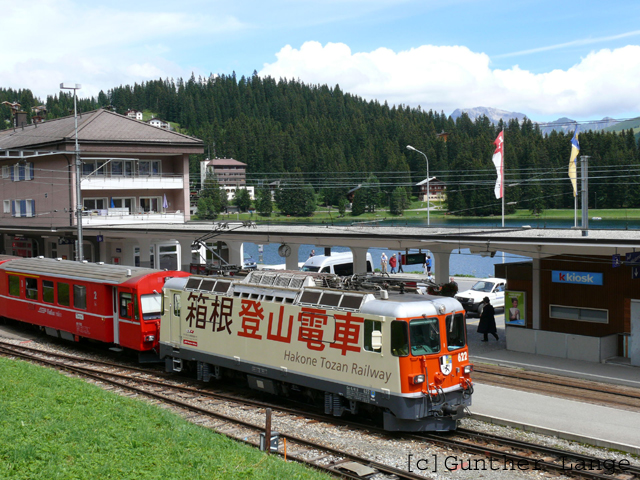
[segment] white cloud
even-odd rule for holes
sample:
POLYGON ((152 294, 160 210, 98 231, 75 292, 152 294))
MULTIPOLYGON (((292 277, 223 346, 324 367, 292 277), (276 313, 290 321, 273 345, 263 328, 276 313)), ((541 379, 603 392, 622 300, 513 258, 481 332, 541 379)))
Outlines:
POLYGON ((4 48, 0 54, 0 86, 16 88, 30 88, 35 95, 43 97, 57 92, 60 82, 82 83, 81 96, 96 95, 102 89, 162 77, 190 76, 191 69, 180 67, 162 57, 174 50, 172 44, 184 37, 194 36, 194 32, 206 32, 209 37, 243 29, 244 25, 231 16, 212 17, 205 14, 191 14, 161 10, 158 4, 153 11, 126 11, 69 0, 37 0, 33 2, 16 2, 3 6, 3 38, 10 39, 9 48, 4 48), (215 32, 210 32, 212 24, 216 25, 215 32))
POLYGON ((516 65, 506 70, 492 69, 489 55, 475 52, 464 46, 426 46, 398 52, 383 48, 368 52, 354 52, 345 44, 329 43, 324 46, 317 42, 306 42, 298 50, 288 45, 276 54, 277 60, 271 64, 265 64, 260 74, 280 78, 295 78, 307 83, 335 85, 339 84, 341 89, 368 99, 386 100, 391 104, 403 104, 450 113, 456 108, 486 106, 525 113, 533 118, 543 115, 563 115, 598 118, 598 116, 622 114, 640 110, 640 99, 637 94, 640 83, 640 46, 631 45, 613 50, 594 51, 567 70, 555 70, 545 73, 534 73, 521 69, 516 65))

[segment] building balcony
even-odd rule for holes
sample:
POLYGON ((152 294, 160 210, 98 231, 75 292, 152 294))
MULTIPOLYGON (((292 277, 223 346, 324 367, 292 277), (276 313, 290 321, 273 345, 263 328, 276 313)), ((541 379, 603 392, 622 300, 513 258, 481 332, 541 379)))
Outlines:
POLYGON ((115 225, 132 224, 151 223, 172 224, 185 222, 185 213, 180 211, 164 212, 130 212, 128 208, 110 208, 102 210, 89 210, 83 212, 82 222, 83 226, 115 225))
POLYGON ((81 186, 81 191, 100 190, 139 190, 180 189, 187 188, 188 182, 186 184, 184 175, 162 174, 164 175, 91 175, 82 177, 81 186))

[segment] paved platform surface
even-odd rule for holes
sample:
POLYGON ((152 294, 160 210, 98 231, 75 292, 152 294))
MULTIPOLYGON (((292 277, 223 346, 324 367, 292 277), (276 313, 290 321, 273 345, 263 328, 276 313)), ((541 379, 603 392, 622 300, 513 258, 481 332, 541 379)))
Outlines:
MULTIPOLYGON (((595 405, 538 394, 487 385, 477 384, 475 390, 471 411, 478 419, 599 446, 616 449, 640 455, 640 413, 595 405)), ((506 350, 504 316, 496 314, 499 342, 489 335, 489 342, 481 342, 482 336, 476 332, 478 319, 472 316, 468 318, 468 337, 471 361, 476 364, 482 363, 507 366, 568 377, 640 388, 640 368, 627 365, 586 362, 510 351, 506 350)))

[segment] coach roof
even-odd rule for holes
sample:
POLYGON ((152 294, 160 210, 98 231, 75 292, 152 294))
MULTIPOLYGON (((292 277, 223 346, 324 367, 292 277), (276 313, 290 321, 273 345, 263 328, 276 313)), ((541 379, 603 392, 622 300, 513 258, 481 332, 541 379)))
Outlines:
POLYGON ((0 270, 31 275, 49 275, 64 278, 110 284, 120 284, 137 277, 159 272, 158 270, 148 268, 132 267, 117 265, 76 262, 72 261, 42 258, 22 258, 0 264, 0 270))

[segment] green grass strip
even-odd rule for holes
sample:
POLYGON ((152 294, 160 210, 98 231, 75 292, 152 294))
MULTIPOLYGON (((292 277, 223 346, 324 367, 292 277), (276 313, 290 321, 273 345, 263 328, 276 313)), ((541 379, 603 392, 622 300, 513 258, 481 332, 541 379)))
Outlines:
POLYGON ((23 362, 0 358, 0 478, 33 480, 78 479, 154 479, 163 480, 222 479, 329 478, 322 474, 295 463, 285 463, 278 457, 270 456, 201 427, 194 425, 159 407, 111 393, 77 379, 67 377, 55 371, 23 362))

